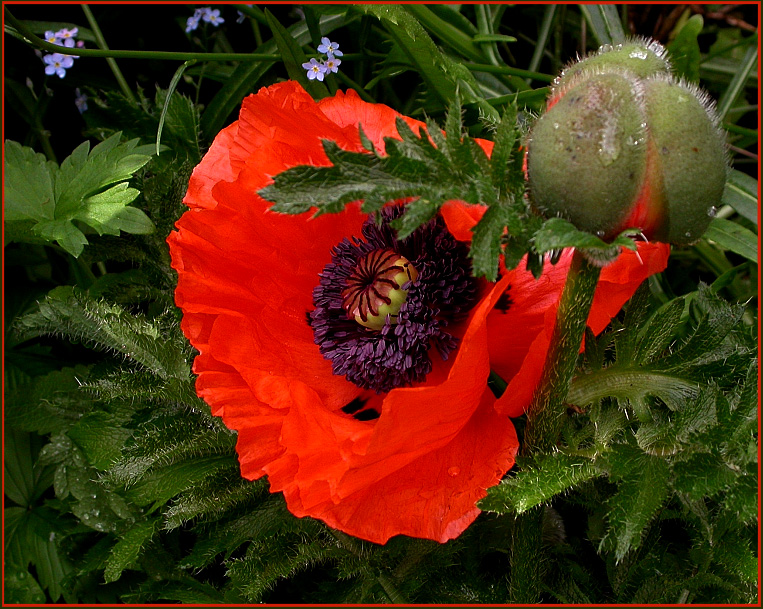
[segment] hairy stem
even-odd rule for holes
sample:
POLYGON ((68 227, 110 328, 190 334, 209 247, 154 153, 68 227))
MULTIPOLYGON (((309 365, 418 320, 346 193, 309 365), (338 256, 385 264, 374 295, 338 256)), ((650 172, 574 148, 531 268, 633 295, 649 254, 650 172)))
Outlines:
POLYGON ((527 455, 534 453, 551 451, 557 443, 566 412, 565 403, 574 371, 588 316, 601 269, 588 262, 580 252, 575 250, 559 305, 550 345, 540 383, 529 408, 523 451, 527 455))
MULTIPOLYGON (((556 320, 540 383, 529 409, 522 453, 526 455, 551 452, 557 444, 566 412, 565 402, 575 368, 584 331, 601 269, 589 263, 577 249, 574 254, 557 313, 556 320)), ((509 585, 511 603, 538 603, 545 570, 542 542, 543 507, 539 506, 518 516, 515 522, 511 555, 511 579, 509 585)))

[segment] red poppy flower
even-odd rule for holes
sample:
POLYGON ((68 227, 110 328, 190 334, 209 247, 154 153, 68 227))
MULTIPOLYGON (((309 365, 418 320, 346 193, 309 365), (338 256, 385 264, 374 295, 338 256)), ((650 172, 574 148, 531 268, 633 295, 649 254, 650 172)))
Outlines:
MULTIPOLYGON (((385 136, 396 136, 396 112, 385 106, 365 103, 353 91, 315 102, 298 84, 286 81, 244 99, 239 120, 221 132, 191 178, 185 202, 189 207, 168 240, 178 279, 176 301, 183 311, 182 330, 200 353, 194 363, 198 393, 238 436, 237 448, 243 477, 255 479, 268 475, 272 492, 282 491, 292 514, 315 517, 354 536, 381 543, 398 534, 444 541, 459 535, 479 514, 475 504, 512 466, 519 442, 506 412, 516 414, 523 408, 496 401, 486 384, 491 365, 508 378, 534 378, 538 364, 524 350, 535 344, 540 352, 564 277, 564 261, 531 283, 522 271, 509 272, 496 284, 471 279, 463 242, 482 210, 454 202, 436 219, 404 241, 398 241, 387 223, 401 208, 391 204, 380 227, 369 221, 354 204, 341 213, 317 217, 276 215, 256 193, 278 173, 296 165, 327 165, 320 139, 331 139, 344 149, 361 151, 358 124, 380 151, 385 136)), ((599 331, 646 276, 663 268, 667 254, 658 247, 641 248, 642 264, 626 254, 601 291, 591 321, 599 331)), ((418 120, 404 119, 415 130, 424 127, 418 120)))

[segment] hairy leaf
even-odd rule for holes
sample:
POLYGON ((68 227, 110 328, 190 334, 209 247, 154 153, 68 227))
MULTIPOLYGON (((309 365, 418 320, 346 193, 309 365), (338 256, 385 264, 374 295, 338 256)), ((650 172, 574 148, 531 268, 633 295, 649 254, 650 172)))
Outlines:
POLYGON ((488 496, 479 503, 482 509, 500 513, 511 512, 522 513, 598 475, 598 471, 589 459, 567 455, 559 451, 548 455, 541 455, 528 465, 521 468, 519 472, 502 483, 489 489, 488 496))

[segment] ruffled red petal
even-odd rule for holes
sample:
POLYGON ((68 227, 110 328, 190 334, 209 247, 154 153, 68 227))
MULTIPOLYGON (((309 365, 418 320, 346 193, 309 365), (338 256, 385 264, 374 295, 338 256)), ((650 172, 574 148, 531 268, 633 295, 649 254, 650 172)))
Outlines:
MULTIPOLYGON (((380 150, 385 136, 396 136, 395 112, 387 107, 364 103, 352 92, 316 103, 294 82, 267 87, 244 101, 239 121, 222 131, 193 175, 185 201, 191 209, 177 223, 178 230, 168 238, 178 281, 176 300, 184 314, 182 329, 200 353, 194 364, 198 392, 239 436, 237 445, 243 476, 254 479, 268 474, 272 492, 283 490, 290 508, 296 515, 311 515, 356 536, 382 543, 397 533, 443 541, 457 535, 478 515, 474 502, 511 467, 518 444, 509 419, 495 412, 485 384, 489 368, 485 319, 506 285, 489 288, 460 330, 461 346, 448 363, 438 363, 423 385, 394 391, 376 398, 381 415, 377 421, 359 421, 339 410, 362 391, 331 371, 331 364, 320 355, 305 315, 312 307, 312 291, 334 245, 345 237, 357 236, 365 216, 353 205, 341 214, 312 218, 274 214, 256 193, 281 171, 299 164, 326 165, 320 139, 331 139, 346 149, 359 150, 358 122, 380 150)), ((414 129, 422 124, 405 118, 414 129)))
MULTIPOLYGON (((557 309, 572 257, 572 250, 567 250, 556 265, 546 262, 542 276, 537 281, 522 265, 506 274, 509 282, 508 307, 505 311, 495 309, 488 318, 490 359, 492 369, 508 382, 508 387, 495 406, 500 413, 515 417, 525 412, 540 379, 551 338, 557 309)), ((666 267, 669 254, 669 246, 661 243, 639 243, 637 253, 624 248, 617 261, 603 268, 588 319, 589 326, 596 335, 603 330, 646 278, 662 271, 666 267)))

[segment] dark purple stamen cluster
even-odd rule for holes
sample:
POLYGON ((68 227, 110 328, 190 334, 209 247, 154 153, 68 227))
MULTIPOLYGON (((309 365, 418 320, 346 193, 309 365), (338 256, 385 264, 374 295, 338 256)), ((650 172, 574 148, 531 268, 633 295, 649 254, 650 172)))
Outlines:
POLYGON ((457 347, 457 340, 446 331, 448 324, 464 317, 477 301, 477 282, 472 278, 467 246, 455 240, 439 216, 417 230, 405 240, 398 240, 390 221, 402 215, 403 206, 383 208, 379 225, 371 215, 362 228, 362 238, 345 239, 332 249, 332 260, 320 274, 320 282, 313 292, 314 310, 307 315, 314 331, 315 341, 323 355, 332 362, 333 372, 344 376, 360 387, 381 392, 423 381, 432 368, 429 352, 433 346, 444 360, 457 347), (380 330, 368 329, 349 317, 342 297, 357 274, 356 269, 371 252, 391 250, 407 259, 419 273, 416 279, 401 287, 409 291, 395 321, 388 317, 380 330))

